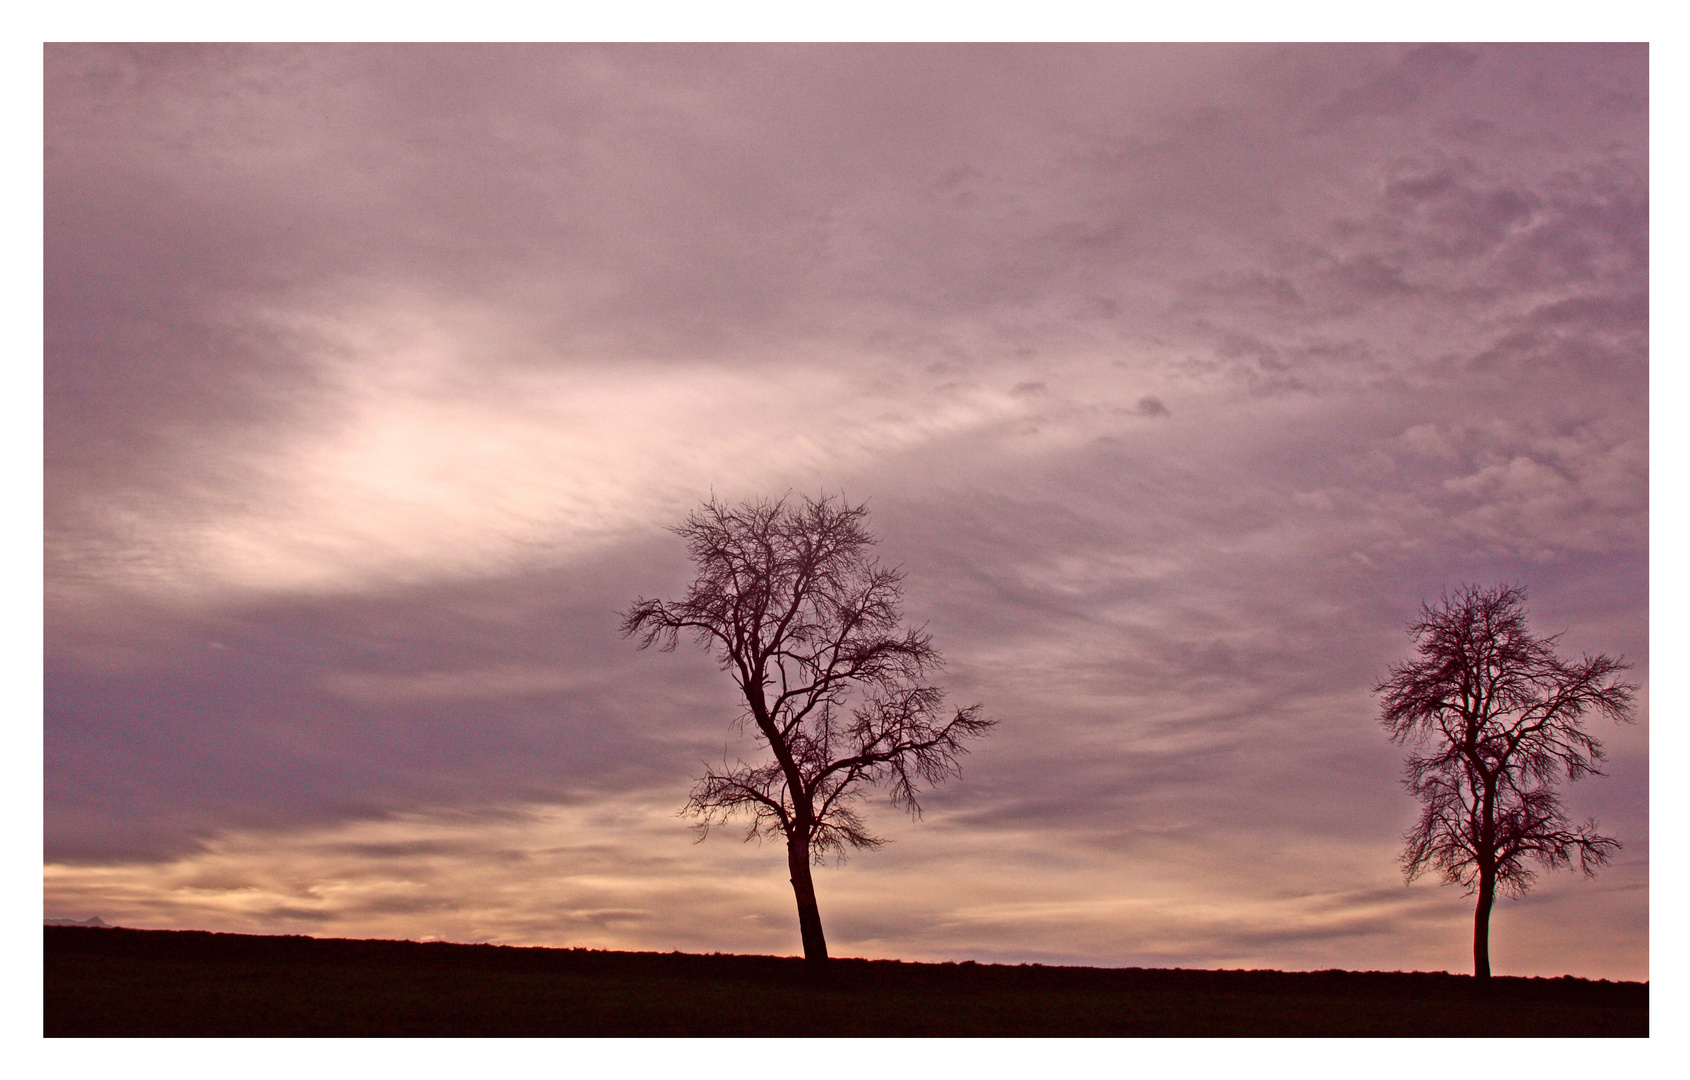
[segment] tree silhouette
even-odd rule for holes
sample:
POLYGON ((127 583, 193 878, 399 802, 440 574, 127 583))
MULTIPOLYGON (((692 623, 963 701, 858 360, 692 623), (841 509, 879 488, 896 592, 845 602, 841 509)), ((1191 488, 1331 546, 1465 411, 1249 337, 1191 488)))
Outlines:
POLYGON ((942 661, 926 630, 901 628, 902 572, 878 564, 869 551, 878 540, 866 530, 867 507, 847 505, 843 499, 755 500, 730 508, 711 498, 674 530, 685 539, 697 575, 683 600, 639 600, 623 615, 622 634, 670 652, 687 630, 719 660, 741 694, 740 730, 749 722, 771 759, 755 765, 740 761, 700 777, 685 808, 706 831, 744 810, 750 818, 746 836, 784 837, 806 960, 817 969, 828 955, 810 870, 828 855, 884 843, 867 830, 856 808, 866 785, 883 784, 894 803, 919 817, 918 787, 958 774, 964 740, 984 734, 996 722, 980 718, 980 705, 959 709, 941 723, 944 691, 921 683, 942 661))
POLYGON ((1373 691, 1382 695, 1380 719, 1394 741, 1415 747, 1405 766, 1404 784, 1424 805, 1419 820, 1406 835, 1401 864, 1408 881, 1431 868, 1477 896, 1474 927, 1475 977, 1489 978, 1489 919, 1496 893, 1521 896, 1535 879, 1533 864, 1552 869, 1569 865, 1575 857, 1587 877, 1622 845, 1616 839, 1597 834, 1594 820, 1570 826, 1553 785, 1600 772, 1595 763, 1606 760, 1600 743, 1581 728, 1586 712, 1629 723, 1636 686, 1617 678, 1629 665, 1602 655, 1566 662, 1554 652, 1558 636, 1535 638, 1527 628, 1523 586, 1463 587, 1434 607, 1423 604, 1419 619, 1407 628, 1419 647, 1416 659, 1394 666, 1373 691))

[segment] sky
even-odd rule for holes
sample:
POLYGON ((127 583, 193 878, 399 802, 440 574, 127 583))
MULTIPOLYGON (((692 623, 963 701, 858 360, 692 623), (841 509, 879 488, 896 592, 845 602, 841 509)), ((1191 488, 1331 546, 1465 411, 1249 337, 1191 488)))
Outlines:
POLYGON ((1626 845, 1595 879, 1558 871, 1492 917, 1497 974, 1649 977, 1648 49, 1629 45, 997 46, 48 46, 45 53, 44 912, 131 926, 635 949, 797 954, 798 928, 782 850, 721 830, 702 841, 678 812, 704 762, 752 749, 732 728, 734 687, 702 651, 641 652, 616 629, 636 597, 678 597, 690 578, 677 523, 704 499, 835 493, 867 504, 883 559, 906 570, 905 614, 945 653, 944 687, 999 722, 915 821, 880 800, 867 817, 889 844, 816 872, 822 918, 835 956, 1149 966, 1470 970, 1472 899, 1430 877, 1405 885, 1396 858, 1416 811, 1370 689, 1413 647, 1404 629, 1422 604, 1461 584, 1524 583, 1534 626, 1569 653, 1624 655, 1641 690, 1635 724, 1601 726, 1607 773, 1564 788, 1566 805, 1626 845))

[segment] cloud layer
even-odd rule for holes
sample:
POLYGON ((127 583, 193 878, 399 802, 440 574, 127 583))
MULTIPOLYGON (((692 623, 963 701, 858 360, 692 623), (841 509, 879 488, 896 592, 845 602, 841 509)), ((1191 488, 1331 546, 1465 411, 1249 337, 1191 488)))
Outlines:
MULTIPOLYGON (((639 654, 614 634, 618 608, 685 587, 684 551, 666 529, 703 497, 832 491, 868 500, 886 559, 908 569, 908 613, 935 633, 952 693, 1002 721, 917 825, 878 811, 895 844, 819 876, 824 921, 844 954, 1295 967, 1465 967, 1466 900, 1431 883, 1401 886, 1393 852, 1413 813, 1369 696, 1420 602, 1461 581, 1528 583, 1535 625, 1574 651, 1624 653, 1647 687, 1647 51, 1632 46, 53 46, 46 53, 47 894, 49 913, 150 925, 777 952, 797 948, 778 853, 715 835, 699 846, 674 816, 698 762, 724 750, 729 687, 704 656, 639 654)), ((1496 917, 1500 972, 1647 976, 1647 714, 1606 737, 1613 768, 1568 793, 1628 845, 1600 879, 1553 876, 1496 917)))

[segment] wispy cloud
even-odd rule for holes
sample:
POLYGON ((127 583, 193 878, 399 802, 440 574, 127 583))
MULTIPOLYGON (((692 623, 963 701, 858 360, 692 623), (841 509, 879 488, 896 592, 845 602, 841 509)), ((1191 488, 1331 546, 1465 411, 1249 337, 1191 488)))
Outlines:
MULTIPOLYGON (((1633 46, 53 46, 46 53, 46 809, 49 905, 131 923, 785 952, 794 941, 776 853, 692 838, 673 815, 699 762, 724 752, 730 687, 702 654, 641 654, 616 636, 616 610, 685 587, 684 549, 667 528, 704 497, 841 491, 869 503, 886 559, 907 569, 907 610, 947 655, 946 686, 1002 721, 920 823, 888 829, 897 843, 821 877, 829 929, 868 954, 1276 966, 1460 966, 1461 898, 1431 885, 1397 892, 1392 850, 1410 812, 1368 688, 1406 648, 1402 627, 1421 601, 1460 581, 1524 580, 1537 624, 1573 649, 1626 654, 1647 686, 1648 52, 1633 46)), ((1496 931, 1534 972, 1646 973, 1647 723, 1611 734, 1613 775, 1572 789, 1628 845, 1625 863, 1597 882, 1545 882, 1544 903, 1505 907, 1496 931), (1571 941, 1554 919, 1617 928, 1598 945, 1571 941)))

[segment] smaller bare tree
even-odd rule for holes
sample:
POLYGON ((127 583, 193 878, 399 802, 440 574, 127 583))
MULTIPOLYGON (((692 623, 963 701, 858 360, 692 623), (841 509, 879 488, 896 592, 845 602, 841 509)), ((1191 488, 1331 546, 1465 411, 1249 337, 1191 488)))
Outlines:
POLYGON ((1636 687, 1617 678, 1629 665, 1600 654, 1569 663, 1554 652, 1558 637, 1537 638, 1527 629, 1523 587, 1464 587, 1435 606, 1425 605, 1408 631, 1418 644, 1418 658, 1395 666, 1373 691, 1382 695, 1381 720, 1394 741, 1416 747, 1406 762, 1404 784, 1424 803, 1420 818, 1406 835, 1402 866, 1408 881, 1431 868, 1476 896, 1473 948, 1476 978, 1490 977, 1488 923, 1496 893, 1521 896, 1535 879, 1534 864, 1551 870, 1575 860, 1588 877, 1621 846, 1618 840, 1597 834, 1594 820, 1573 827, 1566 819, 1554 784, 1601 772, 1595 764, 1606 759, 1600 743, 1582 728, 1581 719, 1587 712, 1629 723, 1636 687))
POLYGON ((832 853, 884 843, 867 829, 856 807, 866 785, 884 784, 894 804, 919 817, 918 788, 958 773, 964 740, 982 735, 994 724, 974 705, 942 717, 943 691, 921 681, 942 662, 926 630, 900 628, 901 571, 880 565, 869 553, 876 540, 865 528, 867 509, 837 499, 803 499, 801 505, 761 499, 730 508, 711 499, 675 529, 686 540, 697 577, 681 601, 640 600, 624 615, 622 633, 672 652, 684 631, 711 649, 739 690, 741 730, 749 722, 771 760, 710 768, 696 784, 686 808, 707 829, 743 811, 749 815, 748 837, 784 838, 806 960, 819 968, 828 958, 810 867, 832 853))

